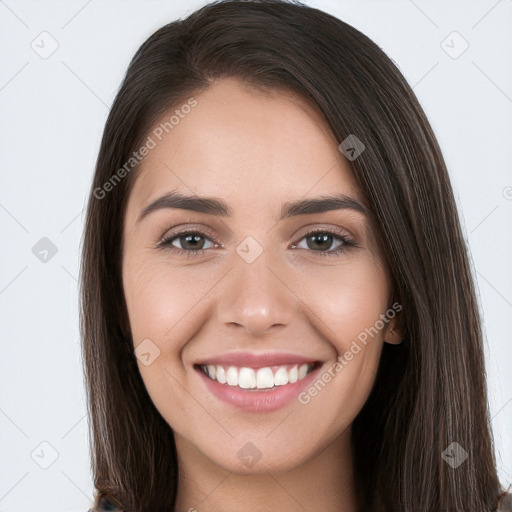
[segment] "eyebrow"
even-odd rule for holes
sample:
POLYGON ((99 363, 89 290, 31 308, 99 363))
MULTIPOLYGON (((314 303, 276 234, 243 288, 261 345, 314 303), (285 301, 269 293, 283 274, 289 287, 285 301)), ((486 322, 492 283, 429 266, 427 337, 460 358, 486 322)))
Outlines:
MULTIPOLYGON (((181 209, 223 217, 232 217, 232 209, 223 200, 213 197, 188 196, 176 191, 173 191, 160 197, 145 207, 141 212, 137 220, 137 223, 152 212, 163 209, 181 209)), ((281 209, 279 220, 301 215, 321 213, 334 210, 347 209, 354 210, 367 216, 369 210, 362 204, 353 198, 342 194, 330 195, 284 203, 281 209)))

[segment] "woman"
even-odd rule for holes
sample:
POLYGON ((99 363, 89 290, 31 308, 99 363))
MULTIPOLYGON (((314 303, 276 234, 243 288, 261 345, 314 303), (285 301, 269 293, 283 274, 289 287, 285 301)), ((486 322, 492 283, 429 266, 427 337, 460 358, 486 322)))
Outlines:
POLYGON ((83 247, 81 324, 89 408, 94 481, 97 492, 95 510, 154 511, 310 510, 321 511, 494 511, 503 490, 498 480, 488 413, 480 320, 468 256, 446 167, 430 125, 413 92, 391 60, 367 37, 335 17, 303 5, 276 0, 228 1, 211 4, 155 32, 135 54, 107 120, 89 201, 83 247))

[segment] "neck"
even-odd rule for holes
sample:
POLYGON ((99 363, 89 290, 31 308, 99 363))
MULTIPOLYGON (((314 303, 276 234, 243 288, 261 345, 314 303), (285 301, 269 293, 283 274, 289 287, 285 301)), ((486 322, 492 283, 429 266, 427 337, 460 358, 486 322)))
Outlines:
POLYGON ((357 506, 353 478, 352 455, 350 442, 351 432, 350 427, 326 447, 321 448, 308 461, 288 471, 278 471, 252 475, 233 473, 215 464, 179 434, 175 434, 179 465, 179 484, 175 512, 238 512, 242 510, 301 512, 308 510, 320 510, 324 512, 357 512, 357 506))

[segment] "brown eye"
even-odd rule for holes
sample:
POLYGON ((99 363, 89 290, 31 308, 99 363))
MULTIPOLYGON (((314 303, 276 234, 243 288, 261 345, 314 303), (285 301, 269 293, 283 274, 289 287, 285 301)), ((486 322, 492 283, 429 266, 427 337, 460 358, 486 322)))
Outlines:
POLYGON ((328 250, 331 246, 333 242, 333 236, 327 233, 323 234, 316 234, 310 235, 305 238, 308 240, 307 244, 309 249, 316 250, 328 250))
POLYGON ((181 249, 192 250, 202 250, 204 245, 204 237, 199 234, 190 234, 186 235, 180 235, 173 240, 179 240, 181 245, 181 249))
POLYGON ((186 231, 169 236, 162 240, 159 245, 169 250, 183 253, 192 254, 198 254, 211 247, 205 247, 205 240, 214 245, 206 235, 198 231, 186 231), (181 245, 176 247, 176 241, 181 245))
POLYGON ((303 249, 308 249, 319 255, 324 256, 338 255, 346 250, 350 247, 357 247, 355 241, 344 235, 339 234, 326 230, 316 230, 306 234, 301 240, 306 240, 306 247, 300 247, 301 244, 294 246, 303 249), (329 250, 335 240, 339 241, 335 249, 329 250))

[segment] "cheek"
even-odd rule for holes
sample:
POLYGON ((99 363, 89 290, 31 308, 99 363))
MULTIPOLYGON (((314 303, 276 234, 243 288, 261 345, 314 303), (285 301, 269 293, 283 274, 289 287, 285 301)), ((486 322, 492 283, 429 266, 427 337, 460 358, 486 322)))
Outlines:
POLYGON ((355 416, 363 405, 371 390, 379 363, 383 340, 384 316, 389 305, 387 301, 389 280, 382 268, 369 261, 362 259, 342 268, 324 268, 315 272, 315 279, 302 286, 301 292, 306 299, 307 309, 311 310, 309 317, 315 324, 316 331, 334 348, 333 358, 326 367, 313 389, 304 398, 303 403, 315 402, 311 410, 321 406, 321 402, 330 403, 330 407, 340 412, 338 418, 342 421, 355 416), (314 398, 325 388, 322 392, 323 398, 314 398))
POLYGON ((150 352, 150 364, 146 364, 143 357, 138 356, 138 367, 146 388, 157 409, 165 412, 164 417, 173 425, 182 418, 189 418, 189 410, 193 402, 188 395, 183 393, 183 384, 190 378, 183 363, 182 353, 189 340, 193 339, 207 316, 208 294, 214 284, 218 279, 214 271, 195 265, 171 266, 166 262, 142 254, 137 257, 127 257, 123 267, 123 283, 135 354, 150 352))
MULTIPOLYGON (((161 344, 170 339, 176 341, 183 339, 184 329, 192 327, 190 319, 195 307, 206 295, 211 286, 208 282, 210 273, 197 267, 170 268, 165 262, 140 260, 138 262, 127 260, 124 269, 124 290, 133 338, 135 345, 143 339, 148 338, 158 340, 161 344)), ((173 343, 174 349, 179 347, 173 343)))
POLYGON ((302 279, 300 295, 305 298, 305 303, 320 320, 315 325, 337 350, 340 355, 348 350, 352 341, 358 338, 364 340, 365 336, 380 341, 383 324, 381 318, 389 306, 388 302, 389 284, 387 276, 383 270, 369 259, 362 258, 339 267, 327 267, 315 269, 314 279, 302 279))
POLYGON ((211 273, 203 272, 197 267, 170 268, 168 263, 140 256, 140 258, 127 258, 123 267, 123 282, 134 348, 138 354, 148 351, 151 355, 148 364, 138 355, 138 367, 146 388, 155 406, 173 427, 184 418, 191 421, 189 409, 195 403, 183 390, 183 383, 188 379, 181 357, 182 351, 188 340, 193 338, 198 327, 198 315, 204 314, 202 308, 206 302, 202 301, 211 287, 206 281, 211 273), (139 346, 144 348, 137 350, 139 346))
POLYGON ((341 357, 327 365, 318 376, 298 397, 298 406, 299 412, 296 416, 301 419, 299 427, 305 430, 311 438, 315 438, 329 444, 350 426, 365 404, 370 393, 374 382, 382 345, 378 344, 364 346, 360 343, 360 347, 355 347, 350 360, 341 357))

